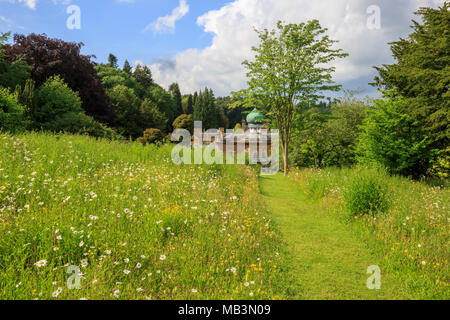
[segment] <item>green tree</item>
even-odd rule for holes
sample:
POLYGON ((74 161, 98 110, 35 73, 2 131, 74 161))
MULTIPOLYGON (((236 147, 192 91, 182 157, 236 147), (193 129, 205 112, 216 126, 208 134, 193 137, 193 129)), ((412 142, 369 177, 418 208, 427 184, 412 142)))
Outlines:
POLYGON ((355 98, 351 94, 347 94, 338 101, 330 102, 322 102, 316 105, 301 109, 296 115, 294 122, 292 136, 292 142, 290 148, 290 158, 295 165, 303 167, 316 167, 321 168, 331 166, 349 166, 356 163, 356 154, 355 150, 358 142, 358 137, 361 131, 360 127, 364 120, 366 111, 368 107, 366 103, 355 98))
POLYGON ((314 167, 318 168, 326 166, 330 154, 333 150, 333 146, 330 132, 327 127, 327 123, 331 116, 331 111, 329 107, 314 106, 314 107, 305 108, 297 111, 292 132, 290 148, 290 160, 296 165, 302 167, 314 167))
POLYGON ((9 89, 0 87, 0 131, 8 131, 14 133, 20 132, 25 130, 29 124, 25 116, 25 110, 23 106, 19 104, 17 95, 11 94, 9 89))
POLYGON ((30 80, 21 94, 24 101, 33 107, 31 110, 31 117, 34 121, 35 127, 54 132, 65 132, 75 134, 85 134, 97 137, 112 139, 119 137, 113 130, 94 120, 94 118, 85 114, 78 93, 74 92, 59 76, 55 76, 48 79, 42 86, 37 89, 33 96, 34 82, 30 80))
POLYGON ((0 33, 0 86, 2 86, 14 90, 18 86, 22 86, 25 84, 26 80, 30 78, 30 74, 31 68, 21 57, 16 58, 14 61, 10 62, 5 61, 4 56, 4 52, 3 47, 5 43, 8 39, 11 33, 0 33))
POLYGON ((223 128, 228 128, 229 124, 229 120, 227 116, 223 107, 219 105, 218 106, 216 101, 215 100, 216 105, 215 107, 217 111, 217 115, 218 117, 217 119, 218 127, 223 128))
POLYGON ((357 99, 349 93, 345 96, 331 105, 331 118, 327 123, 326 127, 330 134, 331 138, 332 150, 326 166, 350 166, 356 163, 356 149, 361 131, 361 126, 366 116, 366 113, 369 107, 368 103, 357 99))
POLYGON ((123 68, 123 72, 124 71, 129 75, 133 74, 132 73, 132 68, 129 62, 127 61, 129 60, 125 60, 123 68))
POLYGON ((36 126, 45 128, 46 124, 53 122, 57 116, 60 116, 68 112, 79 113, 83 113, 81 100, 78 94, 68 87, 68 86, 58 75, 50 78, 36 91, 36 106, 34 116, 36 122, 36 126))
POLYGON ((287 176, 289 160, 288 154, 293 118, 299 107, 310 102, 324 97, 319 92, 326 90, 338 91, 341 87, 333 84, 332 77, 335 68, 325 66, 335 59, 348 56, 339 49, 330 49, 336 43, 325 34, 328 29, 322 28, 317 19, 306 23, 284 25, 282 22, 278 22, 276 30, 270 31, 266 29, 257 32, 260 39, 260 46, 252 49, 256 53, 254 61, 243 61, 244 66, 248 69, 248 88, 245 92, 247 99, 256 98, 269 107, 268 113, 275 121, 280 133, 284 164, 284 172, 287 176))
POLYGON ((198 93, 196 91, 193 96, 193 106, 194 106, 196 102, 198 97, 198 93))
POLYGON ((167 120, 167 125, 164 131, 168 132, 172 130, 171 126, 175 118, 175 112, 176 108, 175 103, 171 95, 166 90, 161 87, 157 85, 152 85, 147 91, 147 95, 150 100, 154 102, 157 106, 159 111, 164 114, 167 120))
POLYGON ((212 89, 210 89, 206 88, 203 94, 204 94, 204 107, 203 105, 204 117, 203 119, 204 123, 204 128, 207 129, 215 129, 219 127, 219 114, 216 106, 214 94, 212 89))
POLYGON ((113 68, 118 68, 118 60, 116 56, 112 54, 109 54, 108 59, 108 65, 113 68))
POLYGON ((205 90, 198 93, 195 99, 193 116, 194 121, 202 121, 204 129, 213 129, 217 128, 222 125, 225 126, 227 125, 227 121, 226 117, 223 112, 217 108, 215 97, 212 89, 205 88, 205 90))
POLYGON ((122 70, 110 66, 108 65, 102 64, 95 67, 95 68, 104 88, 108 90, 113 88, 118 85, 123 85, 133 90, 137 91, 139 85, 136 79, 131 75, 122 70))
POLYGON ((127 138, 130 137, 134 139, 138 138, 143 133, 143 129, 140 125, 141 119, 141 115, 140 111, 141 101, 136 95, 133 89, 131 89, 123 85, 118 85, 107 91, 111 101, 111 103, 117 118, 117 122, 115 126, 120 134, 127 138))
POLYGON ((434 150, 443 151, 448 145, 449 130, 448 126, 450 115, 449 109, 450 105, 450 94, 449 90, 450 84, 450 3, 446 1, 440 9, 422 8, 415 13, 420 16, 423 24, 413 21, 413 33, 407 38, 391 43, 391 49, 396 62, 391 65, 385 65, 376 68, 380 75, 375 78, 376 84, 382 90, 396 89, 396 93, 404 98, 408 115, 414 123, 418 123, 424 129, 424 133, 430 140, 431 145, 434 150))
POLYGON ((147 66, 137 65, 133 73, 134 76, 137 81, 144 89, 145 90, 149 88, 154 83, 153 80, 151 71, 149 67, 147 66))
POLYGON ((178 117, 179 115, 183 114, 182 101, 182 96, 179 87, 178 83, 172 83, 169 88, 169 92, 171 95, 175 103, 175 110, 174 117, 178 117))
POLYGON ((156 128, 162 131, 166 131, 168 119, 165 114, 162 113, 158 108, 157 104, 153 101, 147 98, 145 98, 140 107, 141 119, 141 128, 156 128))
POLYGON ((420 126, 408 112, 408 104, 406 100, 395 98, 385 100, 374 100, 374 108, 368 110, 367 117, 364 122, 357 151, 359 162, 366 164, 380 164, 388 169, 392 173, 410 176, 417 178, 426 171, 435 155, 430 149, 430 143, 427 137, 423 135, 422 129, 420 126))
POLYGON ((193 106, 193 96, 191 95, 190 94, 187 101, 186 114, 190 114, 192 115, 194 111, 193 106))
POLYGON ((184 95, 182 98, 182 103, 183 113, 192 115, 193 113, 193 95, 191 94, 187 95, 184 95))
POLYGON ((236 124, 240 124, 244 118, 243 113, 245 109, 241 103, 239 98, 225 97, 216 98, 216 104, 219 111, 224 113, 226 125, 223 126, 226 128, 234 128, 236 124))
POLYGON ((51 77, 58 74, 72 90, 78 93, 81 99, 83 108, 87 114, 104 123, 112 124, 114 121, 114 114, 105 91, 99 79, 95 70, 96 65, 92 60, 93 56, 81 54, 83 43, 67 42, 57 39, 48 38, 45 34, 36 34, 32 33, 26 36, 18 34, 14 34, 14 44, 4 47, 5 57, 10 62, 16 60, 21 56, 31 67, 31 77, 35 82, 38 88, 51 77))
POLYGON ((206 123, 207 103, 207 93, 202 91, 200 91, 197 95, 193 109, 194 109, 193 117, 194 121, 201 121, 203 124, 203 128, 206 128, 205 123, 206 123))

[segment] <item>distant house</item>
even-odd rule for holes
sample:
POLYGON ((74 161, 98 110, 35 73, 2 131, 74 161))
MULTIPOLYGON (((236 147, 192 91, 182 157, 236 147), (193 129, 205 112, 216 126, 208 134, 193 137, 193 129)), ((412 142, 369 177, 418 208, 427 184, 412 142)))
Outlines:
MULTIPOLYGON (((201 140, 197 138, 198 141, 202 141, 202 145, 208 145, 214 142, 216 149, 226 153, 234 152, 234 154, 239 154, 242 152, 246 152, 253 163, 260 163, 264 164, 268 162, 268 158, 271 154, 271 138, 268 129, 264 128, 265 117, 261 112, 255 109, 246 117, 246 120, 242 120, 242 130, 240 130, 231 134, 226 132, 224 128, 220 128, 219 131, 212 133, 203 132, 202 135, 201 140)), ((195 143, 193 140, 193 144, 195 147, 195 143)))

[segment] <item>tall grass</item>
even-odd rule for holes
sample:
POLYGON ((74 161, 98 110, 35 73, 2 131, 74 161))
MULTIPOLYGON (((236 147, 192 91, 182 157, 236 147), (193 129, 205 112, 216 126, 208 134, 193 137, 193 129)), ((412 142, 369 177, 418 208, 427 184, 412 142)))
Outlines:
POLYGON ((143 146, 138 143, 112 142, 79 136, 36 134, 32 133, 20 136, 0 135, 0 299, 262 299, 283 298, 283 279, 279 273, 281 257, 276 234, 259 200, 256 172, 248 166, 175 166, 170 159, 170 147, 143 146), (66 283, 73 274, 68 274, 72 265, 79 267, 82 274, 80 289, 70 289, 66 283))
POLYGON ((351 169, 338 169, 332 168, 324 170, 305 169, 293 172, 291 178, 300 183, 305 193, 309 194, 314 201, 321 201, 329 212, 342 218, 343 223, 349 223, 355 234, 363 240, 374 254, 382 258, 382 270, 392 273, 403 286, 404 290, 414 299, 450 299, 448 287, 449 281, 448 259, 450 252, 449 248, 450 194, 448 187, 444 185, 431 186, 425 183, 414 181, 401 177, 388 175, 380 169, 357 168, 351 169), (365 207, 367 211, 375 214, 360 215, 365 207), (377 210, 373 210, 376 204, 377 210))
POLYGON ((388 177, 381 169, 376 170, 364 168, 356 168, 357 172, 353 173, 343 192, 343 196, 346 210, 349 218, 367 215, 373 215, 385 213, 389 209, 390 203, 388 194, 389 192, 388 186, 385 182, 388 177))

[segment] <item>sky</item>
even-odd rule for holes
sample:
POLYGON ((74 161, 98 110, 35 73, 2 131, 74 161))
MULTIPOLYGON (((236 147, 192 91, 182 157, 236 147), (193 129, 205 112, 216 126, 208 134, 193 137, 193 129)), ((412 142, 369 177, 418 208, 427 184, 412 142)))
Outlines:
POLYGON ((217 96, 224 96, 246 87, 245 69, 242 65, 242 61, 253 58, 251 48, 259 43, 254 29, 273 29, 279 20, 289 23, 299 23, 318 18, 322 26, 326 27, 331 38, 340 41, 335 45, 348 53, 349 57, 333 62, 336 69, 333 79, 347 90, 360 90, 359 96, 377 96, 376 89, 368 85, 377 73, 372 67, 393 62, 388 43, 406 37, 410 32, 411 19, 419 19, 412 14, 421 6, 436 7, 443 4, 443 0, 234 0, 12 0, 0 0, 0 32, 24 33, 44 33, 53 38, 84 43, 82 53, 96 55, 95 62, 106 62, 110 52, 116 55, 121 65, 127 58, 133 65, 145 64, 150 66, 155 81, 167 88, 172 82, 178 82, 184 95, 207 87, 212 88, 217 96))

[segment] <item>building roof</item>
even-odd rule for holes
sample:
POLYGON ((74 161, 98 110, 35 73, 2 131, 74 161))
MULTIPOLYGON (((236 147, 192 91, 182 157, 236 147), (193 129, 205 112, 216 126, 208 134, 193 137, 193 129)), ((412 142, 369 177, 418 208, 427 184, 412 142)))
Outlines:
POLYGON ((264 115, 255 108, 247 117, 247 122, 249 125, 261 123, 264 119, 264 115))

